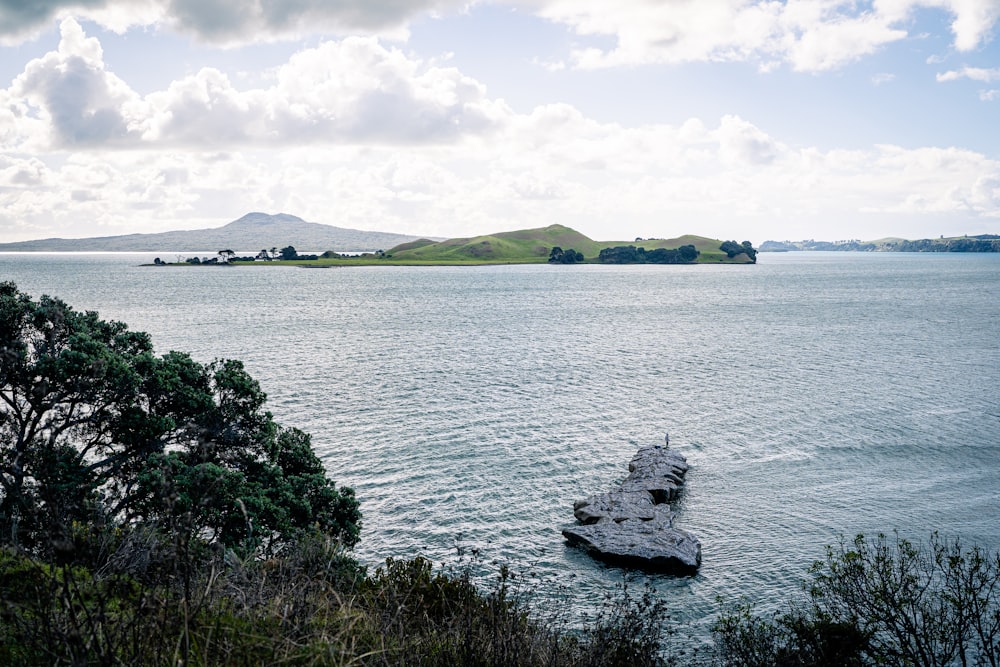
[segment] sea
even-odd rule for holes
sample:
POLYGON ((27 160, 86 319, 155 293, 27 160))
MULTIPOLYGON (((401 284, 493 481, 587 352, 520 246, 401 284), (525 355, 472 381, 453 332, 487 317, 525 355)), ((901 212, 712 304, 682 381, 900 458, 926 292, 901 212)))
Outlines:
POLYGON ((764 613, 778 611, 802 593, 810 565, 845 540, 882 533, 921 543, 934 532, 993 550, 1000 548, 1000 254, 762 252, 757 265, 382 267, 311 269, 284 267, 150 267, 154 254, 0 253, 0 276, 34 297, 47 294, 151 334, 157 351, 184 350, 200 361, 239 358, 262 386, 278 422, 307 430, 332 479, 355 490, 363 511, 362 539, 354 554, 373 571, 389 557, 425 556, 442 568, 471 567, 486 578, 506 564, 534 594, 538 610, 557 609, 576 618, 591 616, 621 587, 648 588, 666 605, 679 633, 704 642, 719 610, 742 600, 764 613), (675 523, 700 538, 703 563, 696 576, 648 575, 603 565, 564 541, 560 528, 573 523, 573 501, 619 484, 636 449, 665 441, 691 464, 675 523))

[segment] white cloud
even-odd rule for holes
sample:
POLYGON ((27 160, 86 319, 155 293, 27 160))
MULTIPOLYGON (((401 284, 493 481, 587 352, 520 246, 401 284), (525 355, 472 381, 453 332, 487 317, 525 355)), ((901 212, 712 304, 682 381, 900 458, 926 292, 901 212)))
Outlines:
POLYGON ((766 165, 772 163, 776 158, 780 149, 779 145, 762 131, 743 119, 735 116, 724 116, 721 121, 719 129, 714 133, 719 145, 719 154, 723 164, 734 165, 766 165))
MULTIPOLYGON (((767 71, 782 61, 796 70, 813 72, 837 68, 905 38, 917 12, 931 7, 949 16, 954 49, 969 52, 989 41, 1000 15, 998 0, 785 0, 527 0, 250 0, 243 2, 221 0, 0 0, 0 42, 16 43, 44 29, 57 17, 74 16, 120 32, 135 26, 161 26, 215 45, 236 45, 317 35, 374 34, 405 37, 410 22, 417 18, 459 12, 476 3, 508 4, 530 11, 543 18, 567 25, 583 37, 611 37, 616 44, 610 48, 585 44, 571 54, 574 65, 586 68, 658 63, 751 60, 767 71)), ((565 65, 556 58, 549 67, 558 68, 565 65)))
POLYGON ((20 138, 32 142, 42 140, 43 127, 49 144, 67 146, 103 146, 126 143, 135 136, 135 123, 129 118, 139 98, 121 79, 104 70, 102 49, 97 39, 86 37, 78 24, 71 18, 61 23, 61 39, 58 49, 30 62, 3 95, 8 101, 8 107, 17 109, 11 116, 13 127, 4 135, 5 143, 20 138), (12 128, 21 126, 20 132, 12 128))
POLYGON ((541 16, 572 27, 578 35, 614 37, 613 48, 585 46, 573 53, 576 66, 586 68, 655 63, 674 63, 694 61, 755 60, 768 70, 776 59, 789 63, 796 70, 813 72, 837 68, 907 37, 912 16, 921 8, 940 8, 952 16, 951 29, 956 50, 973 50, 988 40, 1000 14, 1000 4, 993 0, 877 0, 871 4, 843 0, 651 0, 620 0, 614 4, 598 0, 507 0, 537 12, 541 16))
POLYGON ((996 89, 990 89, 988 90, 982 90, 979 92, 979 96, 982 101, 990 102, 1000 100, 1000 90, 996 89))
POLYGON ((851 151, 795 147, 740 116, 633 127, 596 121, 569 104, 550 104, 520 114, 488 95, 483 85, 457 70, 418 60, 373 38, 348 38, 301 51, 276 70, 270 87, 241 89, 219 70, 205 69, 143 97, 105 68, 100 43, 67 18, 58 49, 30 62, 11 87, 0 91, 0 228, 3 239, 78 236, 217 226, 249 210, 288 211, 317 222, 440 236, 459 236, 562 222, 602 240, 695 233, 726 238, 753 238, 745 229, 767 229, 769 238, 822 237, 823 225, 837 226, 836 237, 871 238, 872 220, 906 219, 902 229, 879 228, 877 235, 912 235, 920 221, 938 226, 933 235, 995 224, 1000 215, 1000 163, 979 153, 947 148, 906 149, 887 145, 851 151))
POLYGON ((461 0, 340 0, 333 2, 322 0, 246 0, 238 2, 227 0, 0 0, 0 40, 15 43, 34 36, 58 17, 73 16, 94 21, 119 33, 133 26, 166 25, 180 33, 191 35, 205 42, 229 45, 294 38, 312 34, 341 34, 359 31, 372 34, 400 33, 412 18, 434 12, 459 10, 466 3, 461 0))
POLYGON ((879 73, 874 75, 871 80, 873 85, 878 86, 894 81, 896 77, 893 73, 879 73))
POLYGON ((173 83, 166 89, 141 97, 105 67, 99 41, 86 36, 74 19, 63 20, 59 49, 30 62, 9 90, 0 92, 0 118, 7 117, 0 139, 11 149, 20 141, 61 149, 79 146, 123 147, 162 146, 232 146, 321 143, 382 143, 391 144, 446 143, 492 131, 509 112, 503 103, 488 99, 483 86, 455 69, 429 65, 381 45, 376 38, 352 37, 299 52, 277 70, 273 87, 240 90, 219 70, 207 68, 173 83))
POLYGON ((967 66, 959 70, 953 70, 935 75, 938 82, 945 82, 959 80, 965 78, 977 81, 988 83, 993 81, 1000 80, 1000 68, 989 69, 970 67, 967 66))
POLYGON ((8 188, 14 190, 23 190, 45 185, 48 180, 49 170, 44 162, 36 158, 20 159, 0 155, 0 188, 8 188))
POLYGON ((779 238, 822 238, 826 225, 839 237, 914 236, 923 224, 929 234, 949 233, 950 225, 996 231, 1000 210, 1000 163, 976 152, 944 148, 906 149, 890 145, 850 151, 792 147, 736 115, 711 124, 694 118, 679 126, 655 125, 633 128, 596 122, 564 104, 510 117, 495 140, 481 141, 474 152, 466 145, 345 145, 253 148, 225 153, 176 152, 168 149, 72 153, 65 159, 0 157, 0 231, 6 239, 123 233, 221 225, 248 210, 288 211, 310 220, 343 226, 441 236, 462 236, 562 222, 600 240, 690 234, 761 240, 746 230, 779 238), (897 229, 888 225, 894 216, 904 220, 897 229))

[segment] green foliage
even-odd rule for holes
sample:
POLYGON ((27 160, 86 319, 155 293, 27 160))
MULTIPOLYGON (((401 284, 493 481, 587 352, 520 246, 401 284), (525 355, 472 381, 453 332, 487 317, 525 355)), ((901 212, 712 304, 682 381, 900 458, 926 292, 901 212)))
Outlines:
POLYGON ((756 263, 756 256, 757 250, 753 248, 751 242, 745 241, 741 244, 734 241, 725 241, 720 245, 719 249, 726 253, 727 257, 731 259, 740 254, 746 254, 752 262, 756 263))
POLYGON ((285 247, 280 250, 279 256, 281 260, 294 260, 298 258, 298 254, 296 250, 293 246, 290 245, 285 247))
POLYGON ((571 248, 564 251, 561 247, 555 246, 550 250, 548 263, 571 264, 584 262, 585 258, 583 254, 571 248))
MULTIPOLYGON (((258 665, 267 663, 295 665, 448 666, 456 665, 622 667, 666 664, 657 641, 665 618, 647 594, 636 600, 624 588, 609 597, 595 621, 573 633, 558 619, 536 615, 523 577, 502 566, 483 591, 474 582, 469 570, 437 572, 426 559, 390 560, 370 578, 330 540, 304 539, 280 558, 240 560, 218 553, 187 572, 174 553, 154 577, 138 578, 109 565, 97 571, 76 567, 50 565, 11 551, 0 552, 0 663, 14 667, 41 665, 258 665)), ((125 539, 118 549, 132 550, 125 539)))
POLYGON ((956 252, 993 253, 1000 252, 1000 238, 993 235, 982 235, 975 237, 966 237, 942 239, 925 239, 900 241, 890 244, 889 249, 904 252, 956 252))
POLYGON ((700 253, 693 245, 685 245, 676 249, 658 248, 647 250, 643 247, 637 247, 631 245, 603 248, 598 255, 598 261, 603 263, 622 264, 642 263, 665 264, 682 264, 695 262, 700 253))
POLYGON ((768 620, 758 619, 746 605, 722 616, 715 627, 717 647, 726 665, 896 665, 936 667, 955 664, 997 665, 1000 661, 1000 556, 975 547, 965 550, 958 541, 943 541, 935 534, 925 547, 897 537, 890 541, 884 534, 869 540, 860 535, 850 544, 828 549, 826 559, 813 565, 808 605, 768 620))
POLYGON ((36 303, 10 283, 0 283, 0 540, 36 550, 57 550, 68 544, 74 523, 127 528, 141 524, 191 539, 248 552, 270 553, 316 529, 352 546, 358 538, 360 514, 351 488, 336 489, 313 452, 307 433, 278 426, 264 407, 266 395, 238 361, 224 360, 204 365, 177 351, 156 357, 147 334, 129 331, 124 324, 100 320, 95 312, 79 313, 57 299, 43 297, 36 303))
POLYGON ((607 594, 594 622, 586 629, 584 649, 586 657, 585 663, 589 665, 602 666, 628 665, 638 667, 654 667, 667 664, 662 652, 667 635, 670 631, 665 604, 648 585, 638 597, 634 595, 626 581, 622 583, 614 593, 607 594))
POLYGON ((812 614, 795 609, 767 620, 754 615, 752 606, 743 603, 719 616, 713 628, 716 639, 716 649, 724 664, 731 667, 853 667, 869 664, 864 658, 866 639, 856 626, 832 621, 820 611, 812 614))

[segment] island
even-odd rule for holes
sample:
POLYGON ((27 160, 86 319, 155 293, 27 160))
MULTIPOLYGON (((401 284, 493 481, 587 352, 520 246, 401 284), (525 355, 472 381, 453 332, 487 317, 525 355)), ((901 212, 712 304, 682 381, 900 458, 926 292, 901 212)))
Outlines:
MULTIPOLYGON (((722 241, 701 236, 689 235, 668 239, 636 239, 632 242, 614 241, 595 241, 577 231, 562 225, 551 225, 546 227, 498 233, 475 237, 443 240, 419 239, 399 244, 389 249, 357 253, 339 253, 333 250, 303 255, 292 246, 265 248, 251 256, 238 256, 231 250, 220 250, 213 256, 187 258, 176 263, 224 265, 281 264, 308 267, 322 267, 360 265, 436 265, 531 264, 710 264, 755 264, 757 251, 750 242, 722 241)), ((165 266, 173 263, 159 262, 165 266)))

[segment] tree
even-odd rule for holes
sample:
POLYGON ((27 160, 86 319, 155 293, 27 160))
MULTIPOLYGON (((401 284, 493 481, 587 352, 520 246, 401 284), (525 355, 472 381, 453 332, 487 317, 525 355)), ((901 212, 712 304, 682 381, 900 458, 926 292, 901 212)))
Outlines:
POLYGON ((236 254, 233 250, 229 249, 224 249, 226 250, 221 250, 217 253, 223 263, 229 263, 236 254))
POLYGON ((307 433, 279 426, 264 408, 266 395, 238 360, 221 360, 205 365, 178 351, 156 357, 148 334, 131 331, 122 323, 101 320, 95 312, 77 312, 58 299, 44 296, 36 302, 10 282, 0 283, 0 540, 38 549, 65 536, 75 522, 128 529, 141 524, 246 552, 271 553, 315 528, 351 547, 358 539, 360 513, 352 489, 335 487, 312 450, 307 433))
POLYGON ((693 245, 686 245, 676 249, 658 248, 648 251, 643 247, 638 248, 632 245, 603 248, 598 255, 598 261, 602 263, 627 264, 636 263, 673 264, 691 263, 697 259, 699 252, 693 245))
POLYGON ((292 246, 290 245, 285 247, 280 250, 280 258, 283 260, 296 260, 298 257, 297 250, 292 246))
POLYGON ((741 244, 734 241, 725 241, 720 245, 720 249, 727 254, 727 257, 731 259, 737 255, 743 253, 747 254, 751 261, 755 264, 756 258, 756 250, 749 241, 745 241, 741 244))
POLYGON ((604 263, 624 264, 629 263, 643 263, 645 260, 645 249, 629 245, 630 246, 620 246, 608 248, 604 248, 599 252, 598 261, 604 263))
POLYGON ((551 249, 548 261, 550 263, 572 264, 584 262, 585 258, 583 254, 573 249, 568 249, 564 251, 561 247, 557 246, 551 249))
POLYGON ((688 263, 693 262, 696 260, 700 253, 695 246, 690 244, 681 246, 678 249, 679 254, 682 262, 688 263))

